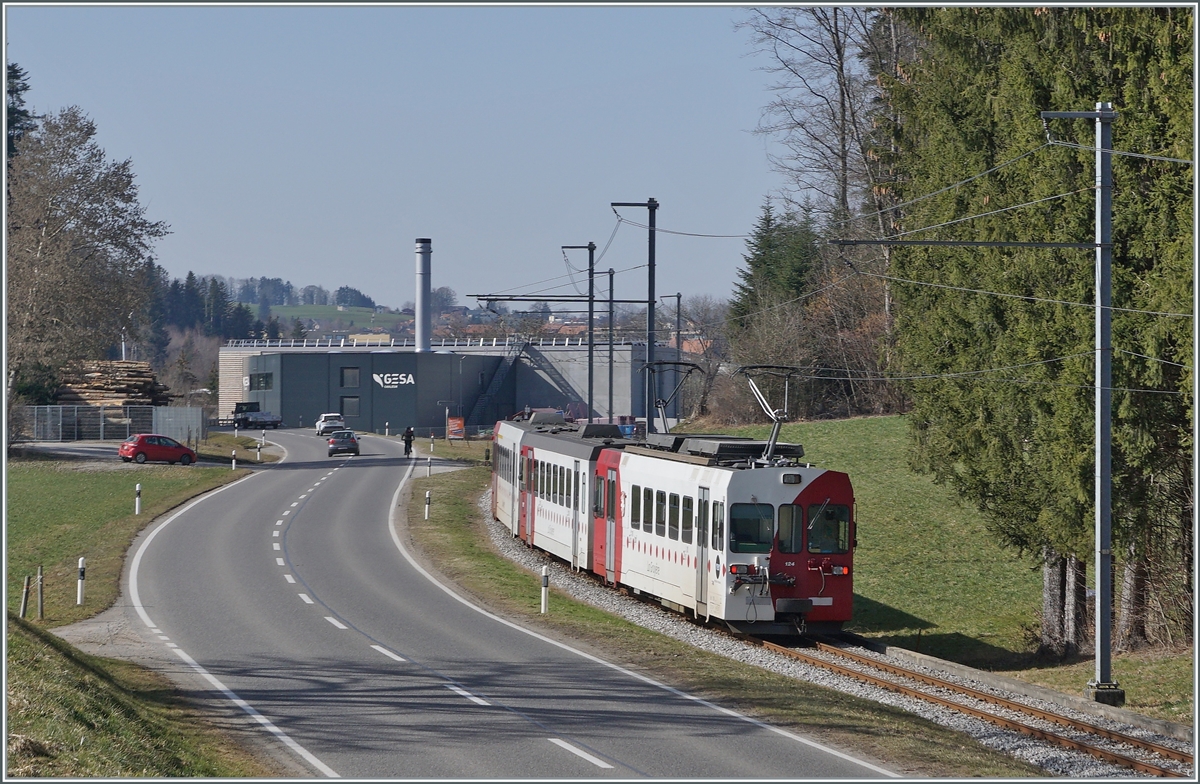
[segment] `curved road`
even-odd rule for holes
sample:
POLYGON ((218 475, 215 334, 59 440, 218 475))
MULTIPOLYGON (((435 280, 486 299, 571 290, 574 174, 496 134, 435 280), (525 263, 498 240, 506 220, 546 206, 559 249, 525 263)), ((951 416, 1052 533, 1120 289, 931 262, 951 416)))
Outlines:
POLYGON ((481 612, 430 579, 405 553, 392 518, 400 488, 412 469, 397 441, 364 435, 361 456, 326 458, 324 441, 300 430, 278 432, 271 437, 288 451, 286 460, 200 499, 158 524, 135 551, 130 572, 130 597, 142 621, 183 660, 297 754, 316 775, 353 777, 556 778, 856 778, 890 776, 889 772, 671 689, 481 612))

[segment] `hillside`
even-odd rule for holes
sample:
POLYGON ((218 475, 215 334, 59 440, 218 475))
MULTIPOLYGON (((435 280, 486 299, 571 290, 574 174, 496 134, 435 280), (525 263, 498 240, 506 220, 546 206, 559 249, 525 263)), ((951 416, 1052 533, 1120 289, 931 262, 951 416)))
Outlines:
POLYGON ((341 321, 343 325, 342 329, 361 330, 378 327, 390 330, 400 323, 410 322, 413 317, 406 314, 386 312, 376 314, 372 308, 360 307, 347 307, 342 310, 333 305, 300 305, 298 306, 272 306, 271 311, 272 315, 278 317, 287 332, 293 319, 312 320, 320 324, 322 330, 327 330, 336 321, 341 321))

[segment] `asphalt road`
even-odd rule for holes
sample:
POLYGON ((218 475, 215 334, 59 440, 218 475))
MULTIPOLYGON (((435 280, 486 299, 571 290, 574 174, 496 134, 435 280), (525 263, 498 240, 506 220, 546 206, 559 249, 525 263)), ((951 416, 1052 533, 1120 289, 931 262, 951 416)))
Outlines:
POLYGON ((806 778, 813 779, 882 777, 888 772, 691 697, 483 613, 432 580, 405 552, 393 518, 399 487, 411 470, 425 471, 425 460, 406 461, 399 442, 365 435, 360 456, 327 458, 323 441, 303 430, 271 433, 270 439, 288 451, 285 460, 206 497, 160 522, 135 550, 130 570, 130 597, 139 616, 161 643, 300 757, 315 775, 361 778, 806 778))

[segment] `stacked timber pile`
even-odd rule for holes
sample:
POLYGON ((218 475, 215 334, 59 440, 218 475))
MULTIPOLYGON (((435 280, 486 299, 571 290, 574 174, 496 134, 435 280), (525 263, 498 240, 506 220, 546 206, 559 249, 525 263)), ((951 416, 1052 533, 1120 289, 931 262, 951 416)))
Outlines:
POLYGON ((159 383, 147 362, 119 360, 111 361, 99 361, 91 360, 64 372, 63 383, 55 396, 59 405, 152 406, 168 405, 171 396, 166 385, 159 383))

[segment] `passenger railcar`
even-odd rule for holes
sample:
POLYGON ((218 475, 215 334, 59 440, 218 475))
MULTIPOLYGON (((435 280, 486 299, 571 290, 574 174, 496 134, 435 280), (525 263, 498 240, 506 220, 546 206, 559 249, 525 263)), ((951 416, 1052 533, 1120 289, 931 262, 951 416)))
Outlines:
POLYGON ((549 421, 535 417, 527 422, 499 422, 496 427, 492 488, 492 514, 526 543, 636 593, 650 595, 666 607, 706 620, 718 620, 738 631, 766 634, 795 634, 808 630, 838 630, 851 616, 853 551, 855 544, 854 495, 848 475, 800 462, 802 447, 722 436, 650 435, 645 442, 625 440, 616 426, 549 421))

